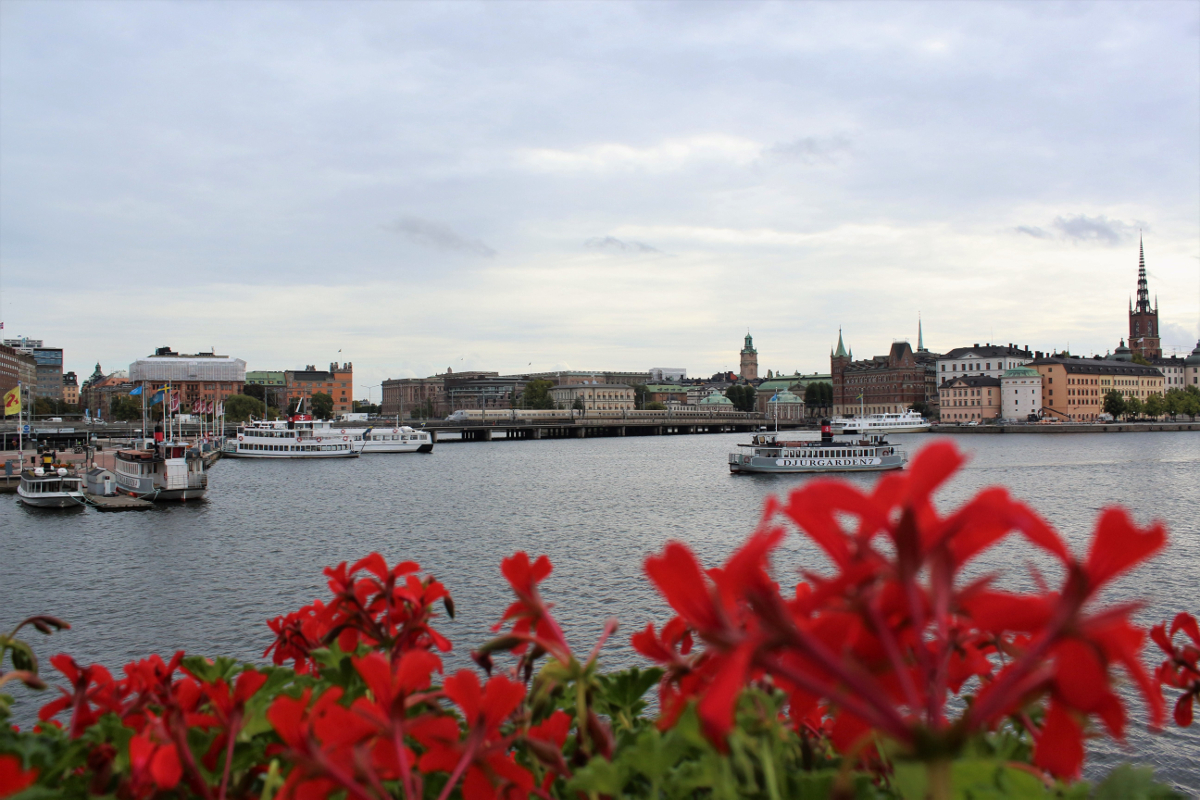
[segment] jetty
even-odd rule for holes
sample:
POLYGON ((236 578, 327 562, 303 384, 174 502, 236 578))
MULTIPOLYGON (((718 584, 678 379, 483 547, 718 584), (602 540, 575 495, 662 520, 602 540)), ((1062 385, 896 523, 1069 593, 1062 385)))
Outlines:
POLYGON ((109 496, 85 493, 85 500, 99 511, 113 511, 148 510, 155 505, 150 501, 120 494, 109 496))

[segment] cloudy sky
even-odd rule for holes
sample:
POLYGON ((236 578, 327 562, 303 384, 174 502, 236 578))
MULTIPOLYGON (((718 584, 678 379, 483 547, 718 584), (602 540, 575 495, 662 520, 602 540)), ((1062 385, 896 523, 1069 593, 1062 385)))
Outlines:
POLYGON ((1192 349, 1200 322, 1200 3, 771 3, 63 2, 3 0, 0 4, 0 306, 6 335, 25 334, 66 348, 67 369, 118 368, 160 345, 233 354, 262 370, 353 360, 359 385, 445 370, 641 369, 682 365, 694 376, 734 367, 745 331, 754 333, 762 369, 824 371, 840 326, 857 357, 886 352, 894 338, 916 339, 918 314, 933 350, 986 341, 1104 353, 1125 334, 1142 230, 1152 293, 1159 298, 1165 348, 1192 349))

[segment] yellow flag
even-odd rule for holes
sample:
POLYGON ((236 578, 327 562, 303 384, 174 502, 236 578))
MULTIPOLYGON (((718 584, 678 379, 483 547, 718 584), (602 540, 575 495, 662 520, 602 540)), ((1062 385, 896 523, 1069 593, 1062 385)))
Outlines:
POLYGON ((21 413, 21 400, 19 386, 7 392, 4 396, 4 416, 21 413))

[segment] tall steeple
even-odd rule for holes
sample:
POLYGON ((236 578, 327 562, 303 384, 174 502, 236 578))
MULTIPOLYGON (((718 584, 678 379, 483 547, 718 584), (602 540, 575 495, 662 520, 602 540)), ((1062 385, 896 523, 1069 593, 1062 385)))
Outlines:
POLYGON ((918 352, 927 352, 923 342, 923 328, 922 321, 919 314, 918 342, 918 352))
POLYGON ((1142 237, 1139 234, 1139 263, 1138 280, 1137 301, 1135 311, 1138 313, 1150 313, 1151 309, 1148 292, 1148 284, 1146 275, 1142 237))
POLYGON ((843 341, 841 328, 839 328, 839 338, 836 350, 833 355, 835 357, 846 357, 847 353, 843 341))

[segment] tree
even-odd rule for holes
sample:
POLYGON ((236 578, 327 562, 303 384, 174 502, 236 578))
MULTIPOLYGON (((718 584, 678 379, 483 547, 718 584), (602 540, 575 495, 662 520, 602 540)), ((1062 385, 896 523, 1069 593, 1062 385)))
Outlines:
POLYGON ((541 379, 535 379, 526 384, 521 396, 521 407, 528 409, 554 409, 554 402, 549 392, 555 385, 552 381, 541 379))
POLYGON ((352 402, 352 407, 355 412, 366 413, 372 415, 377 415, 381 413, 381 407, 377 404, 373 404, 368 401, 356 400, 352 402))
POLYGON ((645 410, 663 411, 666 410, 666 406, 662 403, 657 401, 651 401, 645 405, 645 410))
POLYGON ((265 415, 265 403, 249 396, 238 394, 227 397, 224 403, 225 413, 228 422, 247 422, 252 415, 260 418, 265 415))
POLYGON ((635 395, 634 402, 634 409, 643 409, 645 408, 647 393, 647 388, 645 384, 633 384, 632 386, 635 395))
POLYGON ((333 418, 333 412, 334 402, 332 396, 328 394, 318 392, 311 395, 311 404, 312 414, 315 419, 322 419, 327 420, 333 418))
POLYGON ((923 416, 929 415, 929 406, 923 401, 916 401, 909 406, 911 410, 923 416))
POLYGON ((1154 393, 1147 398, 1144 405, 1144 409, 1147 416, 1156 419, 1164 414, 1166 409, 1164 398, 1159 393, 1154 393))
POLYGON ((577 396, 570 407, 574 410, 585 410, 585 405, 582 399, 577 396))
POLYGON ((119 396, 113 398, 110 403, 109 418, 118 421, 140 421, 142 414, 142 407, 140 398, 129 396, 119 396))
POLYGON ((265 403, 266 401, 266 389, 263 385, 257 384, 252 384, 246 383, 243 388, 242 394, 249 397, 259 400, 265 403))
POLYGON ((1107 392, 1104 396, 1103 403, 1103 409, 1105 413, 1112 415, 1115 420, 1119 418, 1126 412, 1126 405, 1124 397, 1119 390, 1113 389, 1107 392))
POLYGON ((1139 417, 1143 412, 1144 407, 1142 402, 1137 396, 1131 396, 1125 400, 1125 411, 1128 417, 1135 418, 1139 417))
POLYGON ((1140 354, 1136 353, 1132 355, 1132 362, 1144 366, 1153 366, 1145 357, 1140 354))
POLYGON ((740 411, 749 413, 755 411, 755 400, 757 392, 754 387, 749 385, 735 384, 728 389, 725 395, 733 404, 735 408, 740 411))

